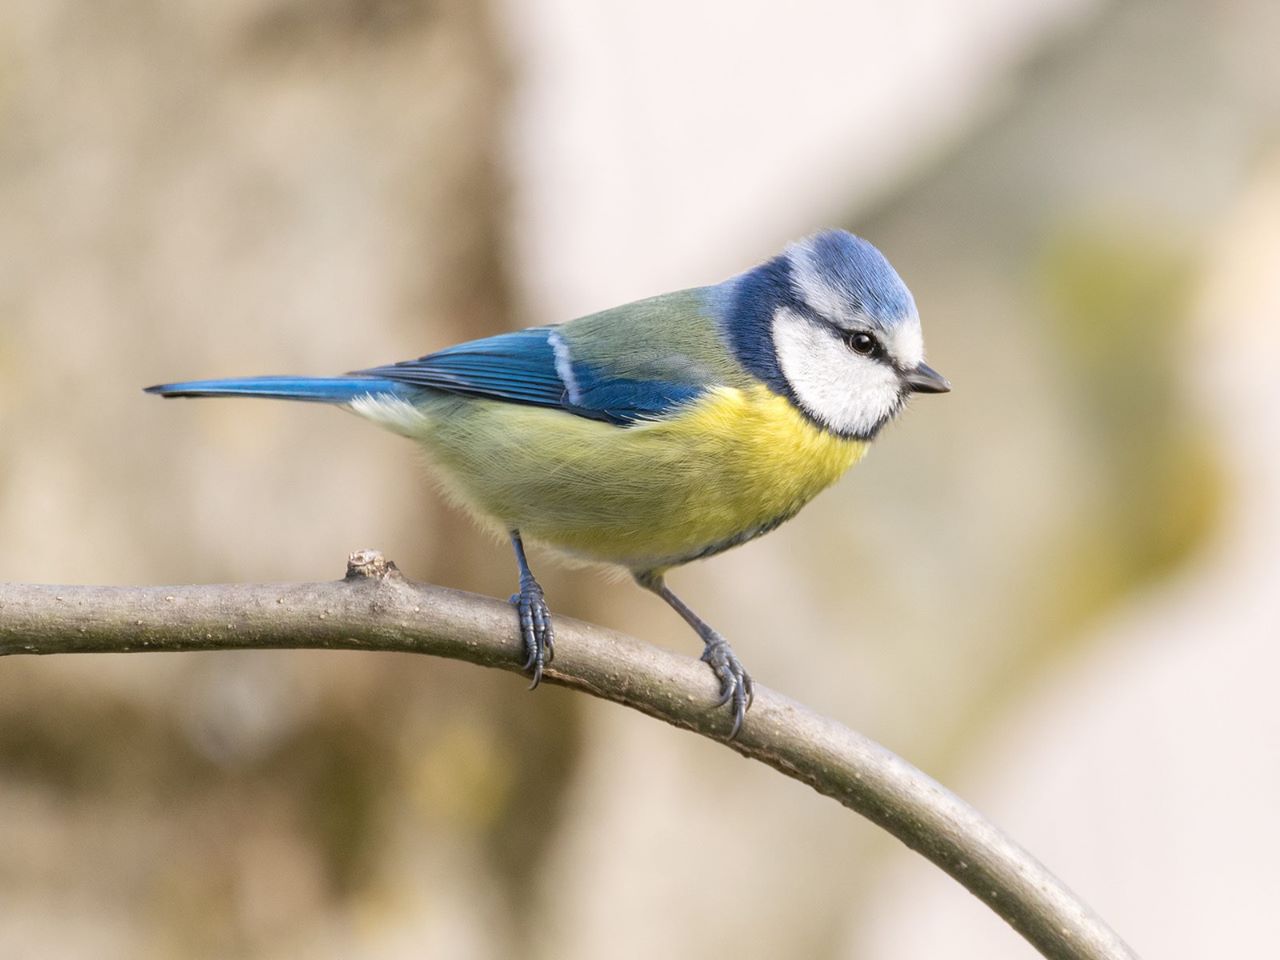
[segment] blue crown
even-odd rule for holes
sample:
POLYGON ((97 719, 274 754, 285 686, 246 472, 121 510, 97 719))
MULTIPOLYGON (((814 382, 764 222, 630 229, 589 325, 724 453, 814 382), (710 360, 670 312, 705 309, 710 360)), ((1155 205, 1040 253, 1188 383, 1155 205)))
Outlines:
POLYGON ((880 251, 868 241, 842 230, 827 230, 789 246, 784 254, 791 266, 791 278, 795 294, 800 300, 811 301, 813 291, 805 289, 806 284, 819 286, 848 311, 880 329, 887 330, 904 321, 915 319, 917 314, 913 297, 897 273, 880 251))

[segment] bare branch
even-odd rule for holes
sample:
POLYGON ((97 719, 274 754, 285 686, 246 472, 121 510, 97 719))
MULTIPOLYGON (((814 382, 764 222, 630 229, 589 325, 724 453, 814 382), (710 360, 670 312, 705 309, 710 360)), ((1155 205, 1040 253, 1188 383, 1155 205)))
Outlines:
MULTIPOLYGON (((500 601, 406 580, 381 555, 368 551, 353 555, 344 581, 311 584, 118 587, 0 584, 0 655, 69 653, 314 648, 415 652, 518 672, 524 656, 512 608, 500 601)), ((1136 954, 1053 875, 962 800, 882 746, 759 685, 740 738, 726 745, 814 788, 873 821, 942 868, 1007 921, 1044 956, 1056 960, 1136 960, 1136 954)), ((709 738, 722 739, 730 720, 728 711, 707 709, 716 696, 716 683, 703 664, 595 626, 561 617, 557 621, 557 654, 544 679, 619 703, 709 738)))

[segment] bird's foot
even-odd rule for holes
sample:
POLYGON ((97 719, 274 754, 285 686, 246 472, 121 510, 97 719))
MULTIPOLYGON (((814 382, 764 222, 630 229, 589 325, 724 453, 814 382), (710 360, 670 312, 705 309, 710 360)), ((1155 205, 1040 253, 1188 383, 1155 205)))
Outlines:
POLYGON ((753 698, 753 681, 726 641, 716 633, 706 637, 704 651, 700 659, 710 665, 721 685, 721 695, 715 707, 730 705, 733 715, 733 723, 727 739, 733 740, 740 730, 753 698))
POLYGON ((511 597, 510 601, 518 612, 521 632, 527 654, 523 669, 532 675, 531 691, 540 684, 545 666, 554 659, 554 633, 550 614, 541 586, 531 577, 521 577, 520 592, 511 597))

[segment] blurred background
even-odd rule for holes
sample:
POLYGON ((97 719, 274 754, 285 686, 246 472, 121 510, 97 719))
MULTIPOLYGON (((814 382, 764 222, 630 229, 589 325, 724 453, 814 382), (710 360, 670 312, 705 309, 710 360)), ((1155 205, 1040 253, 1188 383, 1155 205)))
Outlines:
MULTIPOLYGON (((139 389, 158 380, 255 373, 327 374, 418 355, 461 339, 567 318, 652 293, 721 280, 821 226, 846 226, 874 240, 916 293, 933 363, 954 381, 953 394, 914 405, 857 470, 774 535, 674 575, 673 586, 729 637, 757 679, 875 737, 962 793, 1053 869, 1147 957, 1255 956, 1270 941, 1280 889, 1280 715, 1274 692, 1280 618, 1280 6, 1269 0, 1002 0, 827 3, 521 0, 3 0, 0 25, 0 580, 141 583, 335 579, 351 549, 379 547, 413 577, 504 597, 515 587, 511 557, 440 502, 413 447, 350 417, 295 404, 158 402, 139 389)), ((302 652, 6 659, 0 672, 0 957, 607 957, 1030 958, 1032 950, 950 879, 832 802, 736 754, 618 708, 486 670, 411 656, 302 652)), ((552 607, 695 655, 696 643, 670 610, 633 587, 538 561, 552 607)))

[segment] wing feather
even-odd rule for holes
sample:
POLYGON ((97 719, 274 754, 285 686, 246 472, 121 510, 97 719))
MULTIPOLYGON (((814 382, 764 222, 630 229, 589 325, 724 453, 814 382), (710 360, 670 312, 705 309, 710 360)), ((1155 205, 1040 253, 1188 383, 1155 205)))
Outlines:
POLYGON ((555 332, 567 328, 537 327, 460 344, 414 360, 358 371, 363 376, 377 377, 417 387, 529 405, 562 409, 577 416, 623 425, 658 418, 699 395, 707 387, 686 374, 694 370, 684 358, 674 357, 671 371, 685 373, 671 378, 646 379, 614 373, 596 350, 592 362, 576 359, 573 344, 555 332))

